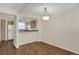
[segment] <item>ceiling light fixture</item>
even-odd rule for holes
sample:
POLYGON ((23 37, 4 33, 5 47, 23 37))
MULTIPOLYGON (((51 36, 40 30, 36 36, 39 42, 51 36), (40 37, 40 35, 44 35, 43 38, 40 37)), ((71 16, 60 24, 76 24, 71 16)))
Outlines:
POLYGON ((44 9, 44 13, 43 14, 42 19, 45 21, 49 20, 50 17, 47 11, 47 10, 46 6, 44 9))

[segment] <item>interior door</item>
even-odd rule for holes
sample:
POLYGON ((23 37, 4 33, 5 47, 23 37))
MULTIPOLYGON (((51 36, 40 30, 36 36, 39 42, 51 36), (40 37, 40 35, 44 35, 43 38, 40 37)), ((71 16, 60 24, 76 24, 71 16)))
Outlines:
POLYGON ((4 19, 2 19, 1 22, 1 40, 6 40, 6 23, 4 19))
POLYGON ((0 41, 5 40, 6 39, 5 34, 6 36, 6 29, 5 20, 1 19, 0 20, 0 41))

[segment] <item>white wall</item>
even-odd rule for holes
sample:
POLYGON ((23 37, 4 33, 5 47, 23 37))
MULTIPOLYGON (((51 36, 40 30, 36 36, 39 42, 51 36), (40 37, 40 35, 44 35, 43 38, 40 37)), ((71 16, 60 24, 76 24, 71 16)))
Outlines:
POLYGON ((31 32, 19 32, 18 37, 19 35, 18 40, 19 38, 18 45, 20 45, 26 44, 32 42, 37 41, 38 37, 38 31, 35 31, 31 32))
POLYGON ((50 20, 46 22, 42 21, 42 26, 41 29, 42 27, 41 36, 41 41, 48 42, 50 44, 57 46, 61 48, 63 48, 70 51, 74 52, 79 53, 79 8, 77 7, 78 8, 74 8, 67 10, 57 13, 53 14, 53 17, 52 15, 50 20))
MULTIPOLYGON (((35 33, 34 37, 38 37, 37 40, 38 41, 43 41, 56 46, 70 51, 77 53, 79 53, 79 8, 77 7, 75 7, 73 8, 59 12, 56 13, 52 13, 51 18, 49 21, 45 22, 41 20, 39 20, 39 26, 38 24, 39 31, 37 35, 35 33)), ((18 42, 20 42, 20 44, 24 44, 28 42, 28 43, 35 40, 36 39, 32 39, 28 40, 30 39, 26 40, 25 38, 26 38, 26 34, 29 38, 29 35, 31 37, 33 33, 29 33, 28 36, 27 33, 25 33, 23 34, 24 33, 20 34, 19 33, 18 38, 21 38, 20 40, 18 39, 18 42), (25 37, 23 38, 21 36, 22 35, 25 37)), ((23 14, 23 16, 30 17, 39 17, 37 15, 30 13, 26 13, 28 12, 24 11, 21 13, 21 17, 23 14)))
POLYGON ((39 33, 40 35, 39 31, 40 33, 39 28, 39 24, 37 20, 37 26, 36 30, 39 30, 37 31, 20 31, 18 30, 17 34, 18 32, 17 37, 18 35, 17 41, 18 39, 17 44, 20 45, 26 44, 32 42, 40 40, 39 39, 39 33))
MULTIPOLYGON (((40 37, 40 32, 41 34, 40 30, 40 26, 41 28, 39 21, 41 20, 39 20, 37 15, 32 13, 28 11, 27 12, 25 8, 19 15, 20 18, 20 16, 32 18, 36 18, 37 22, 37 30, 39 31, 27 32, 19 32, 18 30, 18 34, 16 35, 18 35, 18 39, 17 44, 20 45, 26 44, 31 42, 38 41, 40 37)), ((18 18, 18 20, 17 23, 19 20, 18 18)))

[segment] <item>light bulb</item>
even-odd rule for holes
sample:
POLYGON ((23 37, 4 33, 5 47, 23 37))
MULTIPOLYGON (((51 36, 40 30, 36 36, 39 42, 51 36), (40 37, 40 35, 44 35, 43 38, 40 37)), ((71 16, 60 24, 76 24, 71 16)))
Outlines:
POLYGON ((42 19, 46 21, 49 20, 50 17, 48 16, 43 16, 42 19))

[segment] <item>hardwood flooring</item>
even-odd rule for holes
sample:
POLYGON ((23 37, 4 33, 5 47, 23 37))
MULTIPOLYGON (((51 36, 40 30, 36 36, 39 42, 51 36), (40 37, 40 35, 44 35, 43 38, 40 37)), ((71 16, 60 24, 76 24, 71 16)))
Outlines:
POLYGON ((16 54, 16 50, 17 51, 13 44, 13 40, 8 40, 10 41, 1 41, 0 44, 0 55, 12 55, 16 54))
POLYGON ((3 41, 1 42, 0 43, 0 55, 77 55, 74 53, 69 51, 56 47, 52 45, 46 44, 48 43, 38 42, 34 42, 26 44, 23 45, 16 49, 13 44, 13 41, 3 41))

